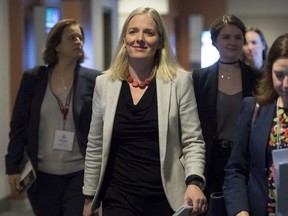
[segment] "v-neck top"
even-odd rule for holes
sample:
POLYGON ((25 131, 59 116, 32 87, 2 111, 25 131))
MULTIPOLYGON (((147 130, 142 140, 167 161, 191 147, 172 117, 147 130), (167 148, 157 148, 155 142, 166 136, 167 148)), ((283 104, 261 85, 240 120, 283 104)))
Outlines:
POLYGON ((116 186, 122 190, 138 194, 149 195, 163 195, 164 193, 161 181, 160 167, 159 144, 158 124, 157 105, 156 82, 157 81, 153 80, 138 103, 134 105, 128 82, 123 80, 115 116, 113 130, 110 155, 108 163, 108 169, 106 177, 107 185, 111 185, 116 186))
MULTIPOLYGON (((71 99, 70 106, 70 110, 67 115, 67 118, 65 126, 65 131, 73 132, 73 146, 71 151, 62 150, 54 148, 54 142, 55 134, 56 130, 63 130, 63 115, 60 110, 59 105, 49 86, 46 89, 41 108, 40 113, 39 131, 38 160, 38 170, 51 174, 58 175, 65 175, 70 173, 77 172, 84 169, 84 157, 81 153, 79 148, 78 139, 76 138, 75 127, 73 116, 73 112, 72 108, 73 96, 71 99)), ((60 96, 59 98, 64 105, 69 92, 64 93, 66 94, 60 96)))
POLYGON ((224 140, 233 141, 233 138, 236 130, 238 119, 240 112, 242 100, 243 100, 242 91, 232 95, 229 95, 223 92, 219 91, 218 90, 217 99, 217 136, 218 140, 224 140))

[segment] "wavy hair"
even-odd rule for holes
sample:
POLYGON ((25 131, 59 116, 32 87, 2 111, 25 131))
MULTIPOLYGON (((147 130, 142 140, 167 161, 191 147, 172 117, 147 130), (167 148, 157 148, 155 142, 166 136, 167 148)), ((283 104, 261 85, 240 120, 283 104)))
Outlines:
POLYGON ((112 59, 113 59, 109 68, 106 72, 112 80, 120 79, 121 80, 125 80, 129 75, 128 67, 129 67, 128 53, 127 52, 124 45, 123 40, 126 34, 129 22, 134 16, 139 15, 146 14, 152 18, 156 25, 158 34, 160 39, 161 48, 158 49, 155 54, 153 67, 150 76, 147 78, 152 79, 156 77, 156 76, 165 81, 172 81, 178 71, 187 71, 182 68, 177 61, 173 54, 171 46, 162 20, 160 15, 155 9, 148 7, 139 7, 132 11, 124 23, 117 48, 112 59))

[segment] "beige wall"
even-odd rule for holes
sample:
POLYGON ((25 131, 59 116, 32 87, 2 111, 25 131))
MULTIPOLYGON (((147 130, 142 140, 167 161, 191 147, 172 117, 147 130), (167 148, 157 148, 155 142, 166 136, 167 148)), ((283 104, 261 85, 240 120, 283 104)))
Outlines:
POLYGON ((170 0, 170 10, 169 14, 171 28, 173 28, 172 32, 175 32, 176 50, 177 58, 183 67, 188 70, 191 70, 190 62, 191 63, 189 46, 190 42, 189 37, 189 17, 192 15, 199 15, 203 16, 203 27, 208 29, 213 20, 227 12, 227 0, 206 0, 198 1, 176 0, 170 0))
POLYGON ((259 28, 264 34, 267 41, 269 48, 273 42, 279 34, 287 33, 288 31, 287 23, 288 19, 288 0, 273 0, 275 1, 267 0, 240 0, 242 1, 234 0, 228 0, 228 10, 236 15, 244 22, 246 26, 254 26, 259 28))

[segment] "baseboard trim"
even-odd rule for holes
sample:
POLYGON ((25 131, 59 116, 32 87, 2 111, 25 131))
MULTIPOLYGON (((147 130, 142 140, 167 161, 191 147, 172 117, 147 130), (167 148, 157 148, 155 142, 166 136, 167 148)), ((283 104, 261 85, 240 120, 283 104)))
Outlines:
POLYGON ((0 213, 4 212, 8 210, 10 206, 10 201, 8 197, 6 198, 0 199, 0 213))
POLYGON ((28 199, 27 198, 23 199, 11 199, 11 197, 7 197, 0 200, 0 213, 2 213, 8 211, 27 211, 31 210, 31 207, 28 199))

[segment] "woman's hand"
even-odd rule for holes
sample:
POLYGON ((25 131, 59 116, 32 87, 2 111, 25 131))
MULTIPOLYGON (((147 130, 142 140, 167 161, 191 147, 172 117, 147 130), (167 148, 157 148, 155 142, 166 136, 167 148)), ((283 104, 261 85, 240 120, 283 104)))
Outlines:
POLYGON ((184 204, 191 205, 193 205, 193 208, 192 213, 201 214, 207 211, 208 207, 207 202, 207 200, 202 190, 198 186, 191 184, 190 186, 189 184, 184 195, 184 204))
POLYGON ((249 216, 249 213, 246 211, 242 211, 238 213, 237 212, 236 216, 249 216))
POLYGON ((11 174, 13 175, 8 175, 8 180, 9 184, 11 187, 12 191, 15 191, 20 189, 20 174, 11 174))
POLYGON ((99 209, 97 209, 93 212, 91 211, 92 205, 92 203, 93 199, 87 199, 89 198, 85 199, 83 211, 83 216, 99 216, 99 209))

